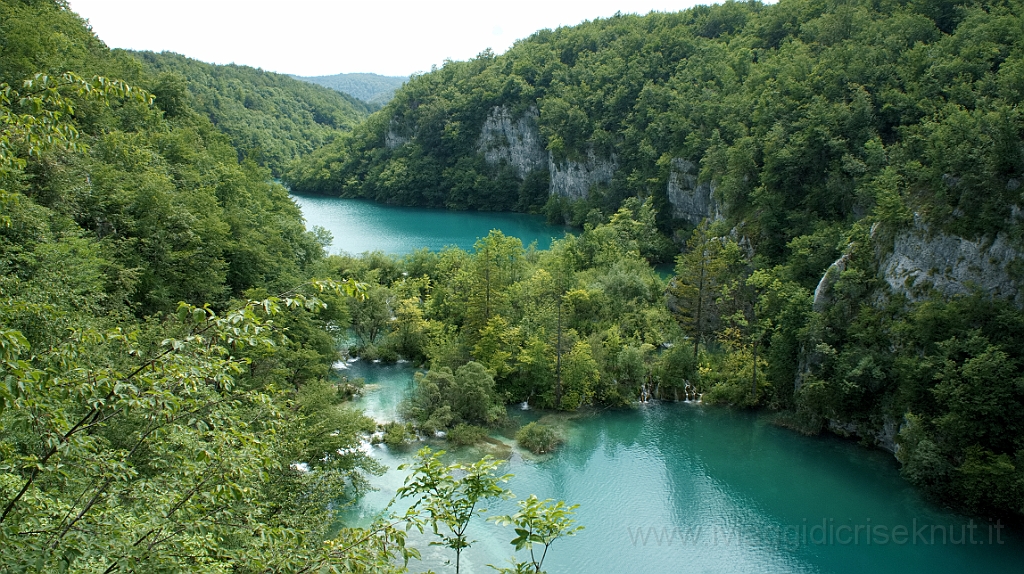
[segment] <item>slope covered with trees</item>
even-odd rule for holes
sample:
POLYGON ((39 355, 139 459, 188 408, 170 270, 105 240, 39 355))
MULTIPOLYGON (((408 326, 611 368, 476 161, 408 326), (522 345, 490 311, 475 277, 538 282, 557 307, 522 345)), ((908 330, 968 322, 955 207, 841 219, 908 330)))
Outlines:
POLYGON ((674 13, 615 17, 533 34, 499 57, 486 52, 469 62, 449 62, 439 70, 413 77, 380 114, 291 172, 288 179, 294 189, 372 198, 389 203, 486 209, 538 209, 549 199, 544 190, 524 196, 500 192, 526 185, 522 174, 510 175, 502 164, 487 164, 478 141, 489 114, 504 106, 514 120, 535 107, 540 141, 555 165, 595 157, 615 160, 615 175, 588 195, 608 215, 628 196, 653 198, 667 227, 672 210, 666 193, 674 158, 694 162, 697 180, 712 183, 730 221, 745 221, 762 252, 776 258, 785 255, 788 238, 812 232, 816 226, 856 220, 878 204, 895 205, 893 195, 906 190, 904 202, 939 222, 959 207, 965 214, 955 221, 974 232, 998 226, 1015 196, 1004 188, 1018 166, 1015 147, 1019 74, 1018 3, 962 6, 952 2, 826 2, 791 0, 772 5, 732 2, 674 13), (986 202, 961 201, 967 186, 987 186, 986 202), (953 193, 941 181, 954 172, 959 179, 976 172, 953 193))
MULTIPOLYGON (((285 176, 295 190, 456 209, 543 210, 553 217, 589 226, 580 241, 629 220, 616 210, 628 199, 655 213, 659 229, 683 248, 665 301, 686 338, 646 340, 645 329, 619 327, 623 342, 689 346, 697 363, 687 379, 711 402, 778 408, 780 422, 810 433, 831 429, 897 452, 906 477, 947 502, 974 512, 1017 515, 1024 510, 1024 440, 1019 428, 1024 404, 1022 306, 1024 121, 1018 110, 1024 77, 1024 6, 1017 0, 962 5, 954 2, 782 0, 774 5, 732 2, 667 14, 622 15, 557 30, 541 30, 498 57, 488 53, 412 78, 386 107, 352 132, 294 165, 285 176)), ((442 321, 462 326, 434 343, 432 363, 450 361, 452 347, 466 360, 526 352, 507 338, 537 330, 514 305, 494 315, 489 303, 467 299, 450 310, 460 316, 442 321)), ((611 363, 600 363, 601 339, 588 332, 579 352, 589 378, 623 381, 611 363)), ((438 270, 428 310, 439 314, 448 279, 438 270)), ((594 304, 613 288, 595 280, 577 302, 594 304)), ((654 233, 637 250, 648 262, 660 259, 654 233)), ((494 378, 515 397, 513 369, 494 378)), ((542 393, 557 394, 550 375, 542 393)), ((477 284, 470 298, 491 292, 477 284)), ((459 263, 468 275, 477 263, 459 263)))
POLYGON ((377 108, 382 107, 392 98, 395 92, 409 78, 400 76, 386 76, 370 73, 343 73, 334 75, 309 77, 299 76, 293 76, 294 78, 326 87, 348 95, 368 103, 377 108))
POLYGON ((343 311, 323 311, 300 291, 322 254, 322 239, 306 232, 297 209, 266 169, 251 162, 240 163, 231 143, 185 101, 160 98, 162 78, 150 76, 126 53, 111 53, 62 2, 0 1, 0 116, 4 130, 0 148, 0 500, 0 571, 218 570, 230 562, 258 570, 294 560, 297 546, 313 551, 333 526, 327 500, 342 500, 357 494, 376 465, 351 449, 368 422, 357 412, 340 409, 334 388, 323 381, 335 352, 325 326, 346 324, 343 311), (310 473, 297 472, 295 461, 308 463, 310 473))
POLYGON ((170 108, 164 111, 173 115, 175 106, 185 105, 209 118, 216 128, 227 135, 242 159, 249 158, 278 176, 290 162, 309 153, 330 142, 339 135, 349 131, 366 117, 371 110, 365 102, 351 96, 294 79, 288 76, 245 66, 208 64, 170 52, 129 52, 143 64, 145 71, 156 79, 153 89, 170 108))

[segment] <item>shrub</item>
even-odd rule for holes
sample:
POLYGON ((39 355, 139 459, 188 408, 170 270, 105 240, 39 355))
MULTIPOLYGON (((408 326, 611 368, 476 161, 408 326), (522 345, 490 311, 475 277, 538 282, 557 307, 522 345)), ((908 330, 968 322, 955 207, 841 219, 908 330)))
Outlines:
POLYGON ((551 427, 536 422, 532 422, 519 429, 516 434, 515 439, 520 446, 536 454, 540 454, 553 451, 562 441, 557 435, 551 427))
POLYGON ((399 422, 389 422, 382 425, 383 437, 379 440, 390 447, 394 447, 401 446, 412 440, 415 436, 411 425, 399 422))
POLYGON ((483 440, 487 436, 487 431, 482 427, 465 424, 459 424, 446 434, 446 438, 448 442, 458 446, 463 446, 475 444, 483 440))

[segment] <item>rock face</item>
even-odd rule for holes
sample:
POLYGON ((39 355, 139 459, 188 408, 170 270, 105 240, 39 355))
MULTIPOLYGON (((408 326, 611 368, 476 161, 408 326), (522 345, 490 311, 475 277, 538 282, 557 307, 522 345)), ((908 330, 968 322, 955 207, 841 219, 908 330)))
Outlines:
POLYGON ((608 160, 597 157, 591 149, 587 158, 584 162, 568 161, 557 164, 549 153, 550 179, 550 189, 552 194, 576 200, 586 198, 593 186, 602 184, 606 185, 610 183, 617 168, 617 161, 614 155, 608 160))
POLYGON ((833 263, 826 271, 819 282, 815 290, 812 308, 816 312, 822 312, 833 302, 832 289, 834 285, 838 280, 842 272, 846 270, 851 253, 847 252, 833 263))
POLYGON ((895 455, 900 450, 895 438, 903 427, 903 422, 895 420, 887 416, 881 421, 881 425, 861 424, 832 420, 828 420, 828 430, 836 434, 847 437, 858 437, 872 441, 875 446, 895 455))
POLYGON ((892 252, 881 261, 879 269, 882 276, 893 291, 905 295, 912 301, 922 300, 933 289, 945 297, 968 294, 977 289, 994 298, 1010 300, 1018 307, 1024 306, 1024 294, 1012 270, 1024 263, 1024 254, 1012 246, 1004 234, 997 235, 994 240, 983 239, 976 241, 941 233, 931 233, 918 221, 914 226, 896 237, 892 252))
MULTIPOLYGON (((1024 307, 1024 290, 1019 269, 1024 268, 1024 253, 1012 244, 1006 234, 975 240, 939 232, 931 232, 918 217, 910 228, 900 232, 893 238, 892 251, 878 256, 878 274, 893 292, 904 295, 913 302, 936 296, 946 298, 979 292, 992 298, 1007 301, 1019 307, 1024 307)), ((895 454, 900 450, 895 439, 906 422, 886 416, 878 420, 856 422, 837 420, 828 420, 829 431, 846 436, 858 436, 872 442, 878 447, 895 454)), ((834 285, 849 264, 850 254, 848 249, 823 275, 814 293, 813 311, 822 312, 835 302, 834 285)), ((807 348, 800 351, 800 364, 794 386, 798 391, 807 377, 822 363, 821 354, 814 348, 807 348)), ((876 236, 877 225, 872 230, 872 237, 876 236)))
MULTIPOLYGON (((617 157, 600 158, 591 149, 583 161, 556 162, 552 154, 547 151, 538 129, 539 110, 533 106, 519 117, 514 117, 508 106, 496 106, 490 110, 477 139, 477 152, 481 154, 488 165, 494 167, 504 164, 510 165, 519 179, 524 179, 531 173, 548 170, 551 194, 574 200, 587 198, 593 187, 610 184, 618 166, 617 157)), ((719 219, 723 218, 721 207, 714 197, 714 183, 698 183, 696 163, 677 157, 672 160, 667 189, 668 199, 673 209, 672 216, 696 227, 705 218, 719 219)), ((409 140, 392 129, 386 134, 385 143, 392 150, 409 140)))
POLYGON ((671 162, 667 191, 668 201, 672 205, 674 218, 681 219, 694 226, 698 225, 704 218, 722 219, 721 208, 714 196, 714 184, 709 182, 698 184, 696 164, 691 161, 680 158, 674 158, 671 162))
POLYGON ((592 150, 584 161, 555 162, 551 153, 547 151, 541 139, 537 125, 539 113, 536 107, 530 108, 520 118, 514 118, 506 105, 492 108, 482 127, 477 143, 477 150, 484 158, 488 165, 495 166, 505 163, 511 166, 519 179, 525 179, 530 173, 547 170, 549 174, 550 194, 573 199, 582 199, 588 196, 593 186, 610 183, 618 165, 614 156, 609 159, 598 158, 592 150))
POLYGON ((513 168, 518 178, 523 179, 531 172, 548 168, 549 156, 541 142, 537 125, 539 113, 536 107, 531 108, 520 118, 514 120, 507 106, 500 106, 492 109, 483 126, 477 144, 477 151, 483 155, 487 165, 496 166, 504 162, 513 168))
MULTIPOLYGON (((530 173, 547 170, 549 174, 550 194, 574 200, 587 198, 593 187, 610 184, 618 166, 617 157, 601 158, 591 149, 583 161, 556 162, 542 140, 538 128, 539 110, 533 106, 519 117, 514 117, 508 106, 496 106, 490 110, 477 139, 477 152, 481 154, 488 165, 493 167, 505 164, 511 166, 519 179, 525 179, 530 173)), ((672 161, 667 187, 668 200, 672 206, 672 216, 696 227, 704 218, 723 219, 721 206, 714 197, 714 184, 710 182, 698 183, 696 162, 676 157, 672 161)), ((386 136, 386 143, 389 148, 397 147, 409 140, 391 129, 386 136)))
POLYGON ((385 135, 385 145, 390 151, 399 147, 410 141, 409 137, 402 136, 397 133, 394 126, 390 126, 385 135))

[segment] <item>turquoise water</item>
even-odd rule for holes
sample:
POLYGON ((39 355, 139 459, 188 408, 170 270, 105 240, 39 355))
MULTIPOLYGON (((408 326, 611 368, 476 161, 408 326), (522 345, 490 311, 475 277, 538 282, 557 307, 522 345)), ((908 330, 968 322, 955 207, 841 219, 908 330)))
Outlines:
POLYGON ((330 252, 356 254, 371 251, 380 251, 390 254, 403 255, 424 247, 435 251, 452 245, 470 251, 477 239, 485 236, 493 229, 500 229, 505 235, 519 237, 525 247, 536 241, 538 249, 547 249, 553 239, 565 235, 566 228, 548 225, 541 216, 512 213, 478 212, 461 212, 432 209, 387 206, 367 200, 343 199, 335 197, 292 195, 292 199, 301 207, 308 229, 319 225, 332 233, 333 242, 330 252))
MULTIPOLYGON (((502 470, 516 475, 507 486, 521 498, 532 493, 580 505, 578 520, 587 528, 575 537, 555 542, 544 567, 550 573, 700 572, 828 573, 835 572, 921 573, 964 572, 1020 572, 1024 548, 1020 535, 978 519, 971 520, 929 504, 900 477, 892 456, 832 437, 807 437, 770 425, 758 415, 681 403, 651 403, 635 409, 595 412, 572 418, 515 409, 510 413, 532 419, 543 415, 569 439, 556 454, 539 458, 515 449, 491 449, 508 460, 502 470)), ((398 404, 411 388, 413 370, 406 365, 379 365, 357 362, 348 371, 350 376, 363 376, 371 386, 357 404, 380 421, 396 418, 398 404)), ((387 504, 406 475, 396 467, 409 459, 421 443, 400 451, 374 446, 372 454, 392 469, 373 483, 380 489, 364 498, 346 517, 351 524, 363 523, 387 504)), ((490 572, 486 564, 503 565, 512 553, 512 532, 478 519, 469 528, 475 542, 463 557, 464 572, 490 572)), ((412 539, 424 552, 424 562, 411 564, 411 571, 455 571, 443 563, 450 555, 424 538, 412 539)), ((488 515, 514 513, 514 500, 491 503, 488 515)), ((469 449, 454 453, 458 458, 473 459, 488 451, 469 449)))

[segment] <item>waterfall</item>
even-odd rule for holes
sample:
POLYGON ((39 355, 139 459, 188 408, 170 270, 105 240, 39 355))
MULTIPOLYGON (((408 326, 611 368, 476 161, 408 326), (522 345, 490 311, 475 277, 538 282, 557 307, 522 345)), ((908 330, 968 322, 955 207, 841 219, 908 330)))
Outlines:
POLYGON ((654 398, 651 388, 650 380, 646 380, 641 386, 640 390, 640 394, 639 401, 644 404, 654 398))
POLYGON ((701 394, 698 393, 696 387, 688 382, 686 382, 684 388, 684 402, 688 403, 693 402, 699 403, 700 401, 701 394))

